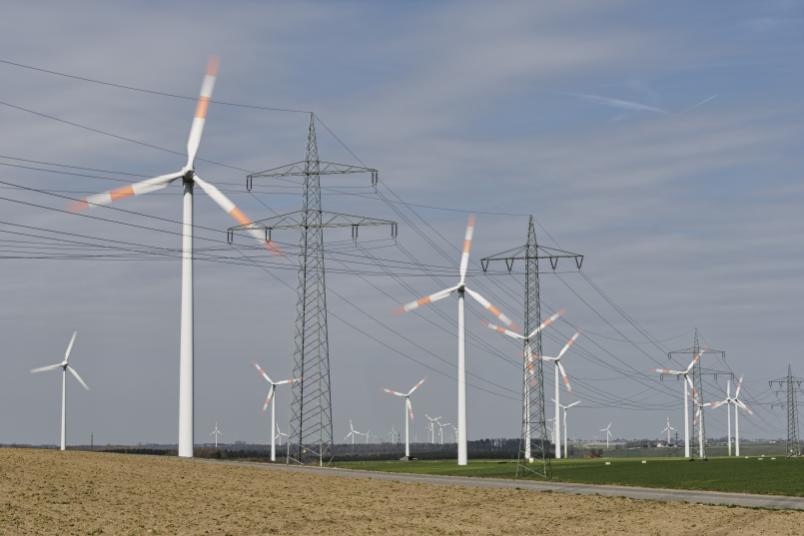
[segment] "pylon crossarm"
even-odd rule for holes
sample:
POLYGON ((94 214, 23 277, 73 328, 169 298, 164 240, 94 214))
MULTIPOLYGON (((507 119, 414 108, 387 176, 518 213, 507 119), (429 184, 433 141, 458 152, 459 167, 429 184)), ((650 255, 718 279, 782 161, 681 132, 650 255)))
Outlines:
POLYGON ((505 262, 507 270, 511 272, 516 261, 543 260, 549 260, 552 269, 556 270, 560 259, 574 259, 576 268, 580 270, 583 264, 584 256, 580 254, 561 249, 543 246, 540 245, 536 246, 536 254, 530 253, 527 245, 523 245, 480 260, 483 271, 487 272, 491 262, 505 262))
MULTIPOLYGON (((276 178, 296 176, 304 177, 312 173, 308 161, 304 160, 247 175, 246 184, 248 191, 252 191, 254 178, 276 178)), ((371 183, 372 187, 376 187, 379 175, 379 171, 375 168, 318 160, 318 167, 315 171, 315 175, 339 175, 369 173, 371 177, 371 183)))
POLYGON ((359 227, 378 226, 386 226, 390 227, 392 238, 397 238, 398 225, 395 221, 336 212, 320 211, 320 222, 305 221, 305 210, 300 210, 256 221, 250 224, 230 227, 227 231, 228 243, 232 243, 235 233, 240 231, 257 230, 264 231, 266 240, 271 241, 273 231, 321 228, 352 228, 352 239, 357 239, 359 227))

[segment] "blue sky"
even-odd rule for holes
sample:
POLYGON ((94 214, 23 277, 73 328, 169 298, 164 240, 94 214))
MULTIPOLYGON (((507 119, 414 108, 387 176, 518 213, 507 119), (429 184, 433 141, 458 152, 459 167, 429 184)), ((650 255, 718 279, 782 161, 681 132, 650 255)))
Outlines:
MULTIPOLYGON (((728 366, 746 377, 748 402, 758 404, 757 417, 742 422, 746 436, 783 436, 782 414, 760 405, 774 400, 765 380, 782 375, 802 347, 802 183, 800 178, 802 6, 794 2, 623 2, 237 3, 97 4, 78 10, 57 3, 13 6, 1 23, 2 60, 143 88, 194 96, 209 53, 221 54, 216 100, 314 111, 361 160, 380 169, 385 197, 396 193, 409 203, 453 209, 406 211, 446 255, 428 245, 416 229, 401 221, 399 244, 375 242, 373 255, 405 261, 406 250, 444 276, 404 278, 419 295, 447 286, 469 210, 479 214, 473 261, 523 242, 529 213, 538 218, 541 241, 586 254, 584 273, 657 340, 661 349, 647 341, 577 274, 543 277, 546 309, 567 308, 569 321, 585 330, 578 349, 565 363, 585 408, 574 415, 570 436, 592 437, 610 420, 616 436, 658 437, 666 416, 680 422, 680 386, 660 384, 650 369, 667 362, 661 350, 688 346, 695 325, 710 344, 728 351, 728 366)), ((178 261, 79 261, 2 259, 4 304, 0 328, 8 356, 0 384, 0 441, 56 442, 58 429, 58 378, 28 375, 28 369, 56 360, 73 329, 79 329, 75 363, 93 390, 86 394, 71 386, 71 441, 86 441, 92 430, 101 442, 175 441, 178 359, 178 261)), ((337 319, 330 320, 336 436, 345 435, 348 422, 383 433, 399 420, 397 402, 381 392, 382 386, 401 389, 428 375, 415 408, 454 419, 454 381, 401 356, 426 361, 446 375, 454 373, 453 303, 440 303, 421 317, 392 317, 392 307, 417 297, 388 276, 346 276, 333 256, 329 286, 357 303, 366 316, 332 294, 332 312, 361 325, 401 354, 357 334, 337 319), (422 341, 446 364, 395 335, 388 328, 422 341)), ((261 269, 201 261, 197 264, 197 440, 218 421, 227 439, 266 440, 265 422, 259 411, 265 388, 248 363, 255 358, 279 377, 290 372, 295 295, 261 269)), ((0 101, 182 152, 193 107, 188 101, 132 92, 1 64, 0 101)), ((152 175, 175 169, 181 158, 1 106, 0 155, 152 175)), ((212 106, 200 156, 252 171, 303 159, 306 115, 212 106)), ((82 219, 18 202, 63 206, 56 198, 4 187, 3 221, 173 248, 178 244, 173 223, 146 219, 163 233, 82 219)), ((470 315, 469 369, 482 378, 516 391, 516 347, 483 330, 477 310, 470 315)), ((517 435, 517 397, 477 380, 492 392, 470 389, 470 437, 517 435)), ((244 193, 244 172, 204 163, 198 172, 227 191, 255 219, 298 208, 300 200, 269 183, 255 198, 244 193)), ((395 219, 399 216, 358 178, 324 179, 326 208, 395 219)), ((1 180, 71 195, 107 189, 109 182, 2 166, 1 180)), ((521 278, 475 275, 474 284, 514 317, 521 317, 521 278)), ((175 221, 181 215, 177 188, 128 201, 120 207, 175 221)), ((198 195, 197 216, 214 255, 231 255, 222 242, 229 219, 198 195)), ((321 158, 354 164, 354 159, 329 133, 319 127, 321 158)), ((285 266, 265 268, 293 288, 293 258, 285 266)), ((725 414, 713 413, 706 423, 711 435, 725 435, 725 414)), ((556 349, 572 329, 563 323, 545 344, 556 349)), ((114 213, 112 217, 143 225, 142 215, 114 213)), ((354 254, 347 239, 333 234, 333 245, 354 254)), ((40 240, 30 247, 39 252, 52 250, 40 240)))

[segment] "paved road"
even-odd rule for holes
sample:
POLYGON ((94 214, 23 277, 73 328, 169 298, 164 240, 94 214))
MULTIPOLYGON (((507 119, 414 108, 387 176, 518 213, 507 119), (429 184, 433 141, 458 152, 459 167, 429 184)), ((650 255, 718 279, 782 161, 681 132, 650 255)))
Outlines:
POLYGON ((623 497, 646 500, 667 501, 780 509, 789 509, 804 510, 804 497, 796 497, 687 490, 573 483, 469 477, 398 473, 358 470, 339 468, 325 468, 279 464, 273 465, 255 462, 221 461, 195 458, 198 461, 242 465, 267 469, 332 476, 423 483, 437 485, 489 488, 521 489, 536 491, 548 491, 588 495, 623 497))

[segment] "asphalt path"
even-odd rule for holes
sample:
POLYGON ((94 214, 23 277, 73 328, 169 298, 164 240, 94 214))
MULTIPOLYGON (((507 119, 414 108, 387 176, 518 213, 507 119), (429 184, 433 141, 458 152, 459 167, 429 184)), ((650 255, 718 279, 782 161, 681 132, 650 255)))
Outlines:
POLYGON ((324 476, 343 477, 429 484, 433 485, 526 490, 543 492, 547 491, 585 495, 620 497, 644 500, 679 502, 719 505, 729 505, 758 508, 804 510, 804 497, 749 494, 725 492, 640 487, 523 480, 402 473, 360 470, 330 467, 320 467, 235 461, 212 460, 197 458, 193 461, 228 464, 291 472, 297 472, 324 476))

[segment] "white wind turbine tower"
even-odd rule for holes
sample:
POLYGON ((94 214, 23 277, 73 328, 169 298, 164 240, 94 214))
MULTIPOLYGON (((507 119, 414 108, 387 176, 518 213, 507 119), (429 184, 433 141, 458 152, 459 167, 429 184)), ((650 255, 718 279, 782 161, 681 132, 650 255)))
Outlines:
POLYGON ((344 440, 348 440, 351 439, 351 445, 354 446, 355 444, 355 440, 358 435, 362 435, 362 433, 358 431, 353 427, 353 423, 351 419, 349 419, 349 426, 350 430, 348 434, 345 436, 344 440))
POLYGON ((609 449, 609 443, 612 436, 611 429, 612 424, 611 422, 606 426, 608 427, 602 428, 600 430, 601 432, 605 432, 606 436, 606 449, 609 449))
POLYGON ((209 434, 214 437, 214 446, 217 450, 218 446, 218 440, 220 435, 224 434, 219 430, 218 426, 218 422, 216 420, 214 430, 209 434))
MULTIPOLYGON (((515 339, 522 340, 525 342, 525 358, 530 362, 532 354, 530 344, 530 340, 538 334, 543 329, 551 324, 560 317, 563 311, 559 311, 551 316, 529 334, 523 335, 511 330, 496 325, 492 323, 486 323, 487 327, 515 339)), ((529 390, 530 390, 530 382, 526 382, 524 398, 525 402, 525 458, 530 461, 534 461, 531 454, 531 414, 529 390)), ((529 367, 532 373, 532 367, 529 367)))
POLYGON ((468 464, 467 445, 466 389, 465 342, 465 329, 464 308, 465 294, 467 294, 498 318, 505 325, 511 327, 513 322, 480 294, 466 286, 466 278, 475 223, 475 218, 473 214, 468 221, 459 268, 459 281, 456 285, 404 305, 397 312, 408 312, 416 309, 423 305, 438 301, 456 293, 458 298, 458 420, 457 425, 459 430, 458 447, 458 465, 464 465, 468 464))
POLYGON ((69 363, 69 359, 77 334, 75 330, 68 344, 63 361, 59 363, 33 369, 29 372, 36 373, 62 368, 62 393, 61 416, 60 450, 66 450, 66 405, 67 407, 66 393, 67 383, 66 378, 66 374, 68 370, 85 389, 89 390, 88 386, 73 367, 69 363))
POLYGON ((403 412, 403 416, 405 423, 405 459, 410 459, 410 421, 414 419, 414 415, 410 398, 411 395, 425 382, 426 378, 422 378, 419 382, 410 389, 407 393, 403 393, 386 388, 383 390, 387 393, 404 399, 403 412))
POLYGON ((276 431, 276 436, 279 444, 281 445, 282 443, 282 437, 286 438, 290 437, 286 433, 282 432, 280 428, 278 422, 275 429, 276 431))
POLYGON ((739 398, 743 378, 740 376, 737 386, 734 397, 731 396, 730 389, 730 380, 727 380, 727 398, 717 402, 704 404, 704 406, 710 406, 714 409, 727 403, 728 419, 728 456, 732 455, 731 415, 731 407, 734 406, 735 428, 735 455, 740 456, 739 443, 739 409, 743 409, 750 414, 754 413, 739 398))
MULTIPOLYGON (((568 445, 567 422, 567 410, 580 404, 582 402, 579 400, 568 405, 558 404, 563 411, 563 431, 564 457, 568 459, 568 445)), ((552 400, 555 402, 555 399, 552 400)))
MULTIPOLYGON (((196 174, 194 166, 218 70, 218 58, 212 57, 208 64, 187 143, 187 162, 179 171, 151 178, 106 192, 89 196, 71 205, 71 210, 76 212, 108 204, 126 198, 158 191, 181 179, 183 186, 182 263, 180 331, 180 364, 178 456, 192 458, 194 433, 193 426, 194 405, 193 390, 194 341, 193 258, 193 187, 197 184, 221 208, 241 225, 248 226, 253 222, 216 187, 196 174)), ((267 242, 260 231, 252 229, 250 233, 272 253, 280 253, 278 248, 271 242, 267 242)))
POLYGON ((444 443, 444 428, 452 426, 454 426, 450 423, 444 423, 438 422, 439 430, 439 436, 440 444, 443 445, 444 443))
POLYGON ((567 374, 560 360, 563 356, 579 337, 580 333, 576 332, 563 347, 557 356, 553 357, 543 356, 533 356, 533 359, 541 359, 544 361, 553 361, 555 366, 555 376, 554 387, 555 391, 554 398, 555 416, 554 414, 555 424, 554 430, 555 456, 558 459, 562 457, 561 450, 560 400, 559 372, 562 375, 565 387, 569 393, 572 389, 567 374))
POLYGON ((262 410, 264 413, 267 409, 269 404, 271 405, 271 461, 276 462, 276 451, 275 447, 276 437, 276 421, 275 417, 276 409, 276 398, 275 394, 277 386, 287 384, 291 384, 299 380, 298 379, 292 378, 285 380, 274 382, 265 371, 256 362, 252 364, 262 376, 270 385, 269 391, 265 400, 262 410))
MULTIPOLYGON (((693 391, 693 402, 696 408, 693 421, 696 425, 702 413, 704 407, 710 404, 704 404, 699 401, 693 391)), ((699 448, 699 457, 702 458, 704 457, 704 443, 702 431, 699 426, 698 430, 699 448)))
POLYGON ((703 348, 692 360, 686 369, 682 371, 667 369, 655 369, 658 374, 679 376, 683 378, 684 390, 683 389, 684 411, 684 433, 685 455, 686 459, 690 457, 689 424, 689 390, 692 389, 693 397, 696 391, 689 376, 695 364, 697 363, 704 351, 703 348))
POLYGON ((666 424, 665 428, 661 431, 661 433, 665 433, 665 431, 667 435, 667 439, 666 443, 668 447, 670 444, 670 435, 671 431, 675 431, 676 429, 671 426, 669 415, 666 420, 666 424))
POLYGON ((435 444, 435 425, 441 418, 441 416, 433 418, 427 414, 424 415, 429 422, 427 426, 430 432, 430 438, 431 444, 435 444))

